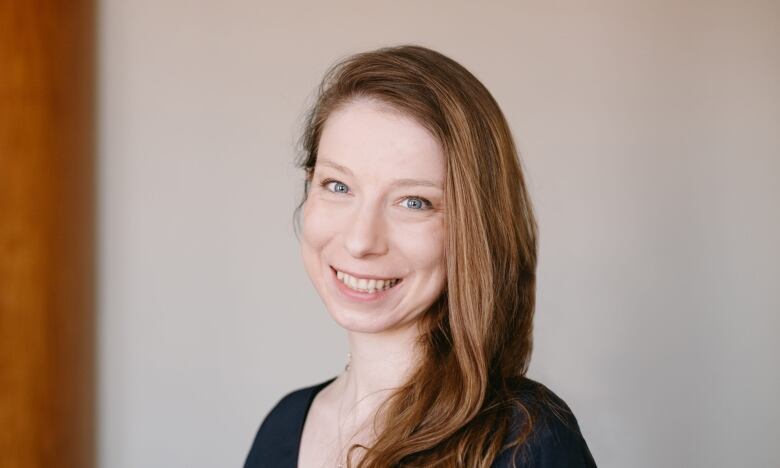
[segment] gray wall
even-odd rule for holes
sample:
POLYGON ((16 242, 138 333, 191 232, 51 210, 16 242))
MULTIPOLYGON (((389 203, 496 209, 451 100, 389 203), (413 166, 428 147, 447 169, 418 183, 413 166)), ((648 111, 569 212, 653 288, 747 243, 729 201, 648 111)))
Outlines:
POLYGON ((332 377, 344 367, 345 335, 330 319, 304 273, 290 219, 300 193, 301 176, 292 165, 301 117, 325 68, 342 55, 386 45, 412 41, 438 49, 471 69, 493 92, 511 124, 524 161, 540 223, 541 245, 535 348, 531 376, 547 384, 572 406, 600 467, 780 467, 780 363, 780 293, 780 183, 780 5, 776 2, 457 2, 299 2, 103 0, 100 4, 100 455, 102 468, 240 466, 261 418, 285 392, 332 377))

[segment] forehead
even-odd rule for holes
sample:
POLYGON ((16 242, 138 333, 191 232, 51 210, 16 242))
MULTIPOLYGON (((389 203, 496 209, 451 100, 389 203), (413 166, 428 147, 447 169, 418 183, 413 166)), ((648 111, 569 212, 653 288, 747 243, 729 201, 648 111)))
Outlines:
POLYGON ((440 144, 427 130, 413 118, 369 99, 359 99, 351 102, 335 110, 326 120, 319 144, 318 159, 327 160, 346 167, 358 174, 370 174, 377 177, 417 177, 423 175, 441 181, 443 180, 445 160, 440 144))

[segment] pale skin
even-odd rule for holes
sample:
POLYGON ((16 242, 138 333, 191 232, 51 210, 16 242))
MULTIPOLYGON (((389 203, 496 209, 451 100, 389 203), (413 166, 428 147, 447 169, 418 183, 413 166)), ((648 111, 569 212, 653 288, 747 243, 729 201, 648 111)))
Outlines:
MULTIPOLYGON (((372 100, 360 99, 336 110, 328 118, 321 136, 317 163, 312 176, 309 194, 303 207, 302 256, 307 273, 333 319, 346 330, 351 354, 350 368, 316 395, 306 419, 299 451, 299 468, 335 467, 345 462, 346 448, 353 443, 371 444, 376 435, 372 427, 377 409, 393 389, 402 384, 417 359, 414 343, 419 334, 419 317, 440 296, 446 282, 444 259, 444 196, 445 158, 439 142, 417 121, 372 100), (353 294, 337 277, 336 270, 349 272, 357 278, 401 279, 396 285, 376 296, 369 292, 353 294)), ((353 461, 359 461, 362 450, 357 450, 353 461)))

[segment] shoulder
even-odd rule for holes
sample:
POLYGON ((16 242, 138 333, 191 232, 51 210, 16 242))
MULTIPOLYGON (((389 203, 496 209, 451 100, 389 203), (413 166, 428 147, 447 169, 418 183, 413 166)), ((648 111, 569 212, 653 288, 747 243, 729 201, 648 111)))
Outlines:
POLYGON ((560 397, 543 384, 524 377, 512 383, 513 397, 523 405, 514 409, 511 434, 507 441, 509 442, 530 426, 531 431, 526 440, 521 446, 509 448, 502 453, 494 465, 497 468, 511 467, 513 462, 515 467, 552 468, 562 467, 581 468, 590 468, 596 466, 573 411, 560 397))
MULTIPOLYGON (((328 380, 314 385, 297 389, 290 392, 283 396, 271 409, 261 425, 261 429, 265 428, 278 430, 287 427, 292 422, 299 419, 301 420, 306 416, 306 412, 311 401, 314 395, 332 380, 328 380)), ((295 429, 294 427, 289 429, 295 429)))
POLYGON ((283 466, 278 463, 297 456, 300 433, 310 404, 315 394, 334 379, 329 380, 310 386, 297 389, 286 394, 275 404, 263 420, 256 434, 245 463, 245 468, 250 468, 269 466, 283 466))

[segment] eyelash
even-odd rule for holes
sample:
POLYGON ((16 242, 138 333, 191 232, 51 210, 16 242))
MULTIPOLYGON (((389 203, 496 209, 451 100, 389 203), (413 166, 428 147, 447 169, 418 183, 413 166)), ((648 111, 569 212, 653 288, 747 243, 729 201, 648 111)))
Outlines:
MULTIPOLYGON (((419 211, 425 211, 433 208, 432 203, 427 199, 423 197, 416 195, 409 195, 404 198, 407 199, 417 199, 423 202, 424 207, 419 209, 412 209, 419 211)), ((335 182, 346 186, 344 183, 334 179, 325 179, 320 182, 320 186, 324 188, 330 192, 338 194, 344 192, 337 192, 327 189, 328 185, 335 182)))

